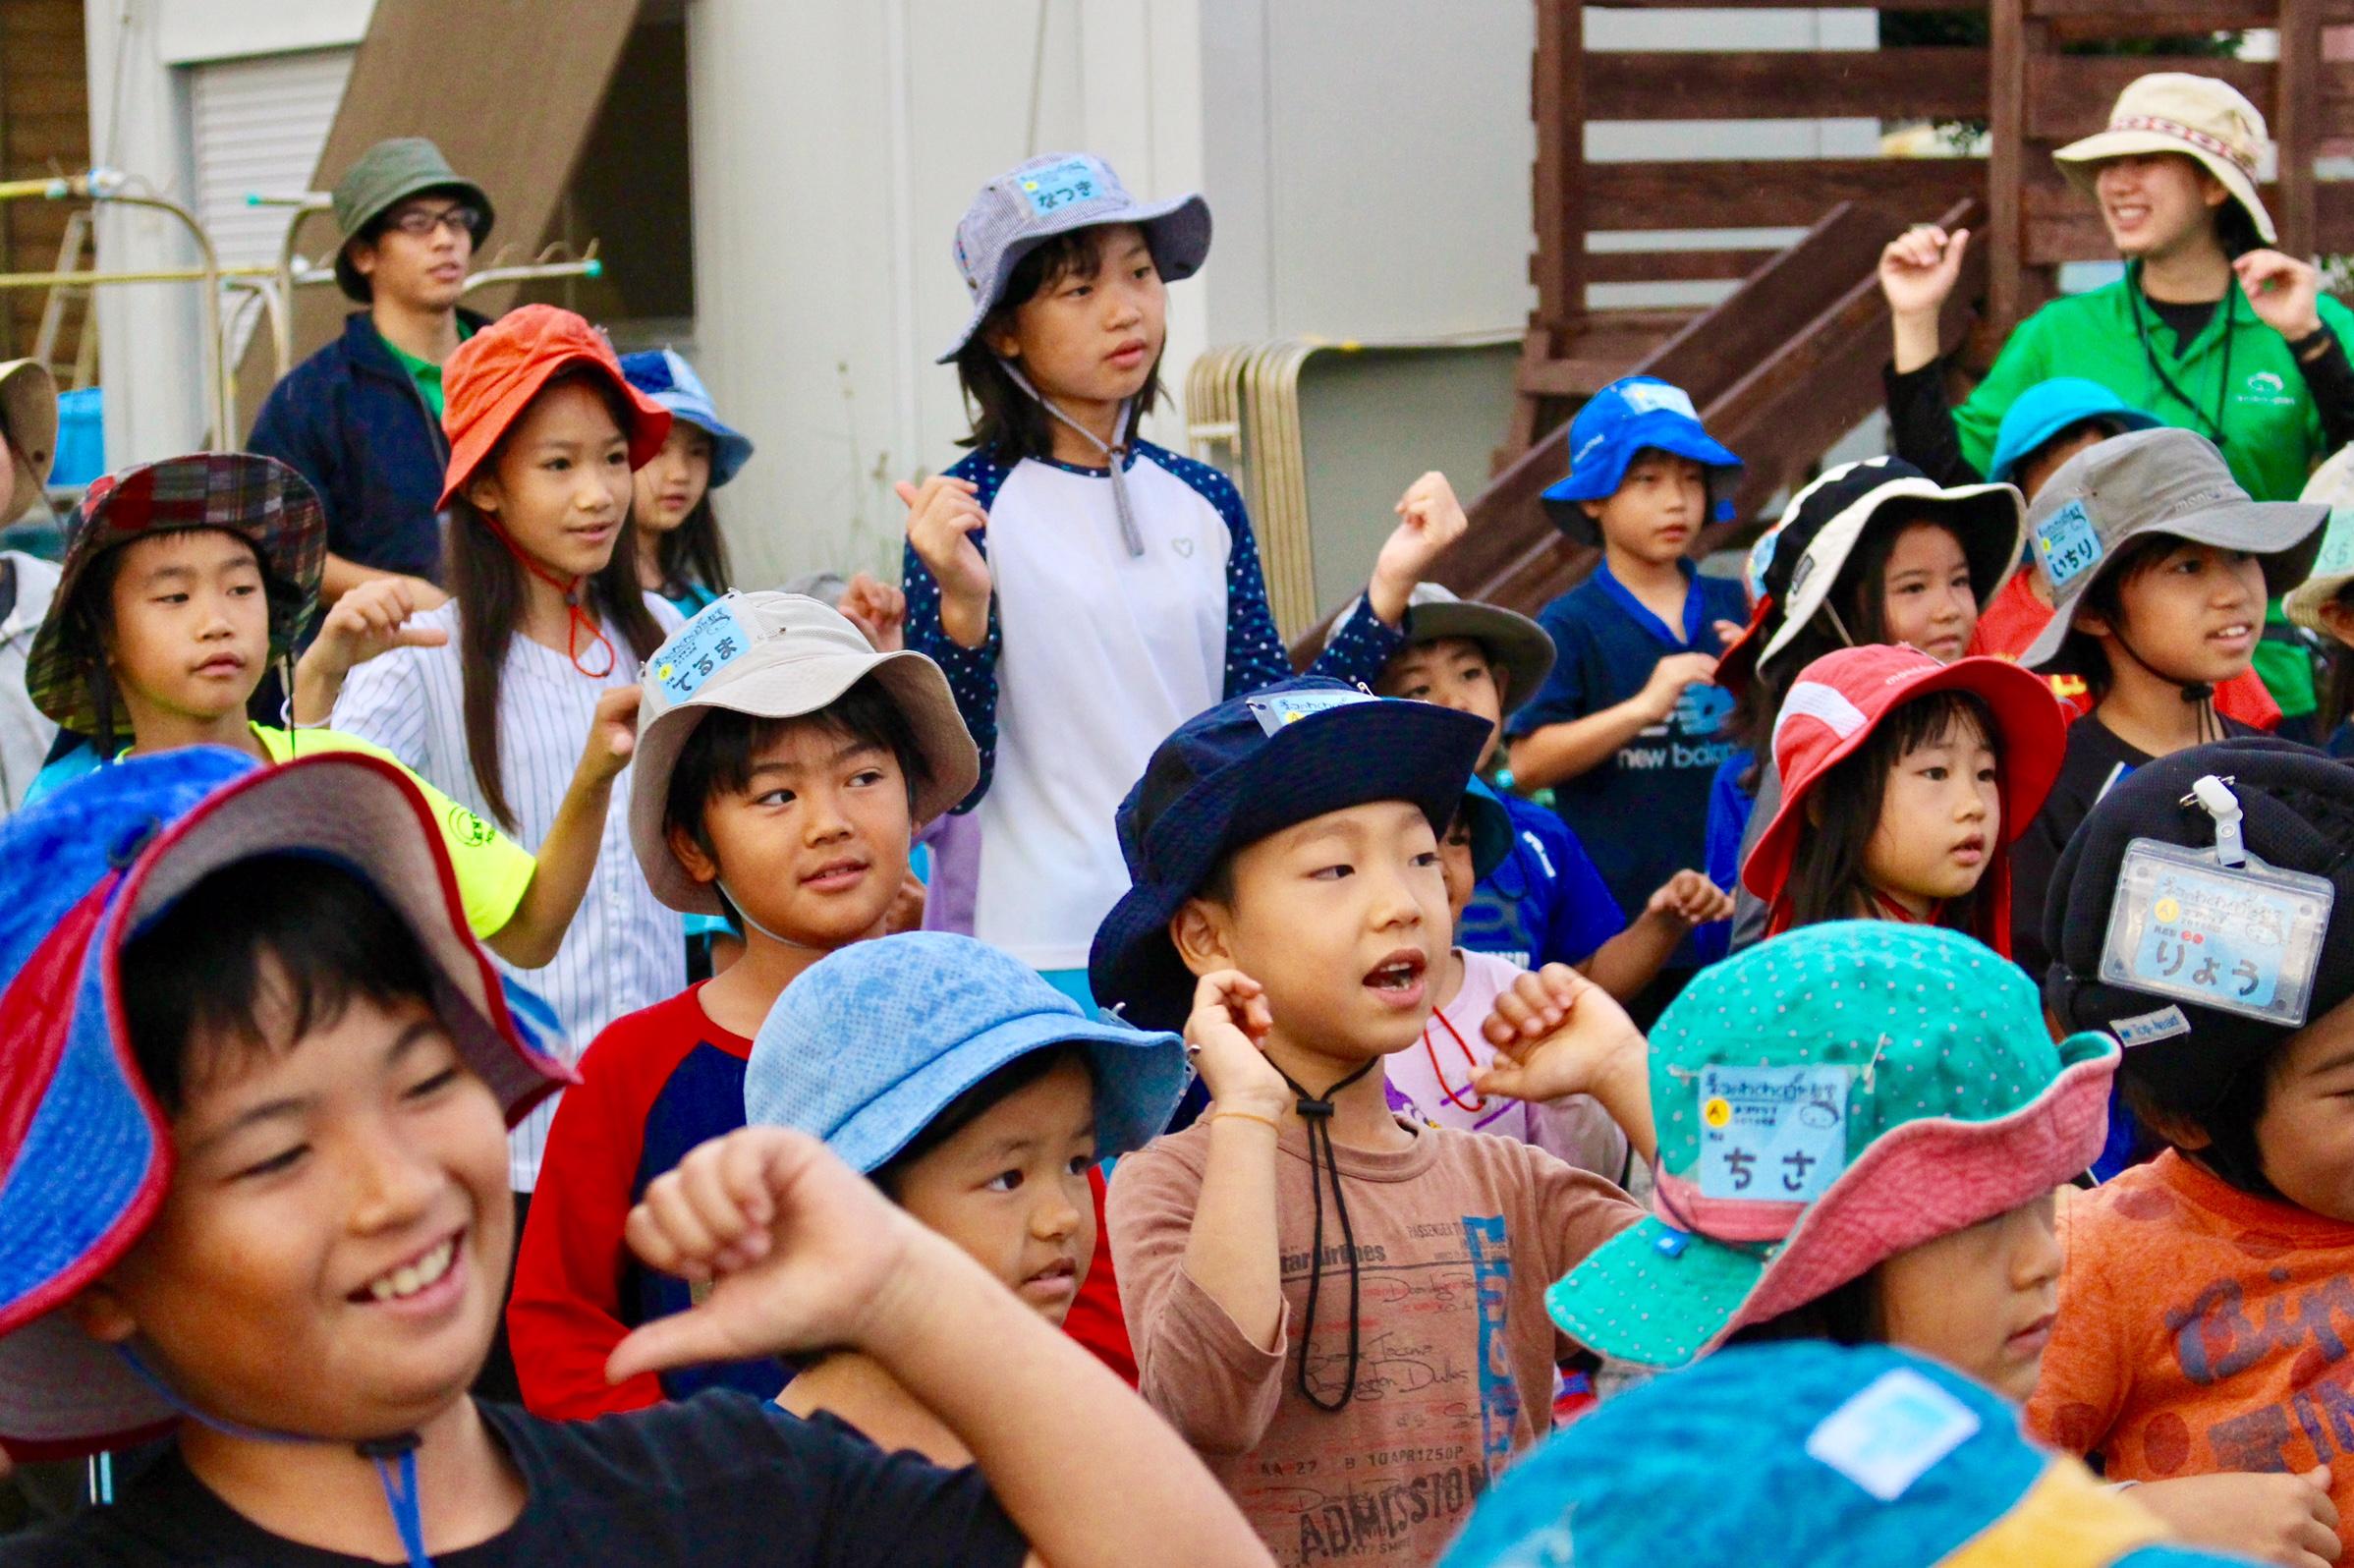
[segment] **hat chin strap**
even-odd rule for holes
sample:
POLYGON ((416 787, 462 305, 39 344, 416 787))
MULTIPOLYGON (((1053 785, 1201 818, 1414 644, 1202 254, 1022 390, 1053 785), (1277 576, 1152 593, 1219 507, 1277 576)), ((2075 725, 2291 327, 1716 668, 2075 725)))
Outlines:
POLYGON ((735 917, 748 926, 772 941, 786 947, 809 952, 823 952, 831 950, 784 936, 764 925, 751 916, 740 898, 725 887, 724 882, 714 878, 714 885, 735 917))
POLYGON ((562 593, 568 614, 567 655, 577 671, 594 680, 611 675, 619 663, 617 651, 598 624, 582 606, 580 590, 585 578, 576 576, 568 582, 549 572, 519 547, 501 523, 489 512, 476 513, 525 571, 562 593), (602 646, 605 655, 602 668, 592 669, 582 662, 582 633, 584 629, 592 643, 602 646))
MULTIPOLYGON (((401 1539, 409 1568, 433 1568, 424 1546, 416 1455, 421 1440, 414 1430, 354 1442, 355 1453, 373 1464, 395 1526, 401 1539)), ((220 1433, 243 1440, 282 1444, 331 1443, 337 1441, 243 1425, 207 1413, 182 1396, 126 1342, 114 1347, 121 1360, 146 1388, 184 1417, 220 1433)))
POLYGON ((2213 705, 2216 688, 2212 683, 2179 681, 2158 668, 2136 650, 2118 626, 2110 631, 2115 642, 2135 663, 2163 682, 2176 687, 2184 704, 2198 706, 2198 732, 2201 742, 2221 738, 2221 727, 2213 705))
POLYGON ((1124 460, 1130 450, 1134 420, 1134 399, 1124 399, 1120 404, 1116 442, 1108 444, 1037 390, 1012 360, 1000 358, 998 364, 1016 386, 1036 400, 1050 417, 1064 423, 1106 457, 1115 509, 1125 546, 1131 558, 1142 558, 1146 550, 1124 480, 1124 460))

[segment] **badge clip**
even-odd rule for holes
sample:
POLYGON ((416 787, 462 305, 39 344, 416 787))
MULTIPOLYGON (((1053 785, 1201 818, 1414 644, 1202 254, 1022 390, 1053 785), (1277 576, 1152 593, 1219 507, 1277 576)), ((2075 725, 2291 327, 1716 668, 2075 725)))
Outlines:
POLYGON ((2196 805, 2207 812, 2215 821, 2215 848, 2217 863, 2226 868, 2246 866, 2247 856, 2242 830, 2244 812, 2228 786, 2235 780, 2205 774, 2195 782, 2191 793, 2179 803, 2186 807, 2196 805))

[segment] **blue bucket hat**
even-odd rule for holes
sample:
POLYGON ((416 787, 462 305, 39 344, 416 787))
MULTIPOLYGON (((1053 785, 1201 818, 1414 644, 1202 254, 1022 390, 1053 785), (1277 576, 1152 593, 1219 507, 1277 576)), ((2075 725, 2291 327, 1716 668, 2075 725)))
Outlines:
POLYGON ((2112 422, 2122 431, 2156 428, 2161 421, 2126 404, 2117 394, 2102 384, 2082 377, 2052 377, 2027 388, 2007 409, 1998 426, 1988 476, 1990 482, 2010 482, 2020 462, 2073 426, 2098 419, 2112 422))
POLYGON ((1843 1348, 1817 1341, 1734 1349, 1628 1391, 1550 1438, 1513 1467, 1481 1501, 1439 1568, 1652 1568, 1660 1563, 1736 1563, 1763 1568, 2217 1568, 2236 1559, 2166 1545, 2169 1529, 2126 1492, 2108 1490, 2076 1458, 2041 1448, 2024 1435, 2018 1412, 1991 1391, 1930 1360, 1883 1346, 1843 1348))
POLYGON ((545 1007, 511 1006, 487 958, 468 930, 457 883, 430 808, 396 764, 358 753, 316 754, 269 768, 223 748, 191 748, 120 762, 10 817, 0 828, 0 1007, 9 1045, 0 1054, 0 1445, 21 1459, 77 1457, 166 1430, 181 1408, 113 1350, 85 1336, 58 1310, 112 1267, 143 1234, 166 1195, 173 1167, 169 1121, 139 1074, 119 993, 122 946, 208 873, 263 854, 298 854, 329 861, 368 882, 416 935, 455 1044, 499 1099, 511 1123, 572 1077, 548 1047, 545 1007))
POLYGON ((1229 854, 1288 827, 1334 811, 1384 801, 1410 801, 1441 834, 1457 811, 1492 727, 1486 720, 1426 702, 1378 699, 1330 679, 1301 677, 1220 704, 1184 723, 1162 742, 1116 812, 1117 831, 1132 886, 1101 924, 1092 946, 1089 969, 1092 994, 1147 1028, 1178 1028, 1189 1012, 1195 982, 1168 937, 1168 923, 1229 854))
POLYGON ((1581 408, 1569 426, 1567 438, 1571 466, 1569 476, 1541 492, 1547 515, 1560 531, 1578 544, 1598 545, 1599 530, 1579 502, 1604 500, 1616 492, 1633 458, 1644 449, 1657 449, 1692 460, 1708 469, 1712 521, 1723 522, 1732 517, 1728 485, 1744 465, 1742 460, 1708 434, 1687 392, 1653 376, 1629 376, 1606 385, 1581 408))
POLYGON ((1197 272, 1207 254, 1212 231, 1209 210, 1202 195, 1191 193, 1157 204, 1138 203, 1107 164, 1089 153, 1052 153, 1033 158, 986 183, 976 196, 955 230, 954 260, 974 303, 970 317, 936 364, 952 364, 1001 299, 1015 268, 1029 252, 1047 240, 1076 230, 1131 222, 1143 228, 1158 273, 1165 282, 1177 282, 1197 272))
POLYGON ((1085 1045, 1094 1061, 1097 1152, 1106 1158, 1138 1148, 1164 1130, 1190 1076, 1181 1039, 1175 1034, 1143 1032, 1113 1021, 1092 1022, 1073 1001, 1012 956, 971 937, 943 932, 911 932, 858 942, 821 959, 784 991, 759 1028, 746 1070, 745 1104, 750 1124, 794 1127, 819 1137, 846 1162, 869 1174, 901 1151, 957 1097, 1016 1058, 1066 1042, 1085 1045))
POLYGON ((730 481, 755 453, 752 440, 720 420, 706 389, 686 360, 674 351, 666 349, 622 355, 619 362, 627 383, 670 412, 674 418, 703 430, 714 443, 708 486, 715 489, 730 481))

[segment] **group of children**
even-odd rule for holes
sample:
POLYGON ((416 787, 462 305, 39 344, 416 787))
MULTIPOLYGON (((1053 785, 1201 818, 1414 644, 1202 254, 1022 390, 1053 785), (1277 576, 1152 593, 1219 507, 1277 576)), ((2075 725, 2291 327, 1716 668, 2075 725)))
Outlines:
POLYGON ((2315 504, 2251 501, 2212 443, 2057 381, 2016 400, 1988 481, 1947 484, 1893 457, 1837 467, 1794 497, 1734 581, 1692 562, 1740 467, 1677 387, 1631 377, 1581 411, 1548 508, 1599 563, 1537 621, 1424 581, 1467 522, 1444 477, 1425 475, 1310 675, 1293 676, 1232 482, 1136 434, 1157 398, 1168 283, 1202 265, 1211 230, 1202 198, 1140 204, 1097 158, 1051 155, 989 183, 956 235, 973 315, 949 353, 977 416, 971 457, 910 487, 905 593, 734 591, 708 498, 752 454, 676 354, 618 357, 588 322, 546 306, 475 324, 439 370, 443 565, 354 581, 320 613, 331 554, 319 491, 272 457, 202 454, 126 470, 84 496, 26 662, 26 695, 66 739, 0 835, 0 1448, 30 1473, 86 1459, 87 1506, 0 1543, 0 1561, 1514 1563, 1724 1556, 1960 1563, 2198 1561, 2165 1541, 2291 1563, 2334 1561, 2354 1530, 2343 1276, 2354 1252, 2354 769, 2238 720, 2267 599, 2354 647, 2354 526, 2315 504), (1653 1382, 1588 1406, 1604 1362, 1653 1382), (278 723, 249 706, 276 671, 278 723))

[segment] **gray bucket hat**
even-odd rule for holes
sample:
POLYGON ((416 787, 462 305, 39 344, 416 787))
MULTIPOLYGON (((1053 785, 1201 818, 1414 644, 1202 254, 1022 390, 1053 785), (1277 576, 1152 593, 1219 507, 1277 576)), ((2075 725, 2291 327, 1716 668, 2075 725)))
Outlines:
POLYGON ((2202 435, 2168 427, 2128 433, 2100 443, 2069 460, 2039 491, 2027 522, 2034 556, 2051 590, 2053 617, 2020 659, 2028 667, 2042 666, 2057 654, 2086 592, 2110 570, 2121 547, 2144 535, 2158 534, 2250 553, 2260 559, 2268 596, 2281 595, 2306 580, 2320 545, 2327 506, 2303 502, 2258 502, 2235 480, 2217 448, 2202 435))
POLYGON ((348 298, 364 305, 372 298, 369 284, 349 259, 350 245, 379 216, 402 200, 428 191, 447 190, 461 195, 481 212, 481 223, 472 236, 477 248, 488 237, 496 217, 490 200, 478 185, 455 173, 436 144, 425 138, 395 138, 373 143, 349 169, 333 191, 333 214, 345 238, 333 263, 338 285, 348 298))
POLYGON ((55 381, 45 365, 29 358, 0 363, 0 426, 24 462, 11 462, 11 488, 0 500, 0 524, 10 523, 33 508, 40 499, 53 463, 59 423, 59 407, 55 381))
POLYGON ((905 713, 929 775, 915 796, 914 814, 925 822, 955 807, 980 781, 980 754, 955 705, 946 677, 932 659, 912 650, 876 652, 848 618, 815 599, 774 591, 730 592, 702 609, 644 663, 630 823, 633 847, 652 891, 666 906, 690 913, 724 914, 716 890, 688 876, 668 848, 663 821, 671 775, 687 740, 708 710, 721 709, 769 718, 799 717, 825 708, 871 673, 905 713))
POLYGON ((1033 158, 983 186, 956 227, 955 261, 975 304, 970 319, 936 363, 952 363, 999 302, 1016 265, 1042 242, 1067 232, 1115 223, 1133 223, 1143 227, 1161 278, 1174 283, 1197 272, 1209 249, 1212 221, 1205 198, 1196 192, 1153 205, 1139 204, 1104 161, 1086 153, 1054 153, 1033 158))
MULTIPOLYGON (((1557 649, 1550 635, 1536 621, 1498 605, 1463 599, 1438 583, 1422 582, 1410 591, 1404 627, 1408 646, 1448 639, 1459 639, 1481 644, 1491 663, 1502 667, 1507 678, 1500 694, 1500 710, 1507 716, 1541 689, 1557 659, 1557 649)), ((1345 614, 1336 620, 1326 638, 1327 647, 1349 619, 1345 614)))

